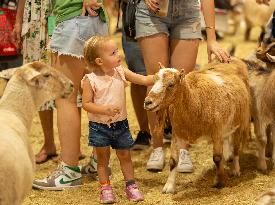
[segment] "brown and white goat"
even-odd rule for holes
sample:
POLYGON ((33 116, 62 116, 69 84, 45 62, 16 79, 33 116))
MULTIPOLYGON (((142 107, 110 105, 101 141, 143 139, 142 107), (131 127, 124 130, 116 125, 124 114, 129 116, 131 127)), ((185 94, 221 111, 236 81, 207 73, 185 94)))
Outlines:
POLYGON ((33 152, 28 138, 28 134, 32 123, 33 115, 44 102, 57 98, 66 97, 73 91, 73 85, 71 81, 61 73, 43 63, 38 62, 34 62, 25 65, 18 69, 16 71, 8 82, 3 95, 0 101, 0 167, 0 205, 18 205, 22 203, 24 199, 31 189, 35 165, 33 152))
POLYGON ((162 114, 165 109, 169 107, 169 115, 172 126, 172 136, 170 166, 170 173, 167 181, 163 189, 163 193, 174 193, 175 189, 175 181, 179 152, 179 148, 182 141, 186 141, 193 142, 202 136, 208 136, 213 142, 213 160, 217 169, 215 187, 220 188, 224 187, 224 169, 223 146, 224 139, 232 134, 233 150, 233 165, 231 169, 233 175, 240 175, 239 156, 242 141, 249 135, 250 101, 248 86, 248 75, 246 65, 238 59, 232 59, 230 63, 224 63, 214 62, 205 66, 202 70, 190 72, 186 75, 181 71, 171 68, 162 68, 156 75, 156 81, 145 100, 144 105, 145 109, 156 112, 159 117, 163 120, 162 114))
MULTIPOLYGON (((272 52, 268 53, 270 49, 265 51, 266 58, 263 57, 264 51, 262 54, 261 59, 266 60, 266 62, 259 60, 255 55, 251 55, 245 59, 249 69, 249 81, 251 93, 252 101, 252 108, 251 113, 253 120, 255 134, 257 139, 258 149, 258 161, 257 165, 258 169, 265 172, 267 169, 266 158, 265 160, 266 152, 266 147, 272 150, 268 150, 272 155, 273 170, 275 167, 275 145, 274 147, 275 139, 275 96, 274 92, 275 88, 275 64, 271 62, 273 58, 274 58, 272 52), (267 62, 269 60, 270 62, 267 62)), ((272 44, 275 46, 275 43, 272 44)))

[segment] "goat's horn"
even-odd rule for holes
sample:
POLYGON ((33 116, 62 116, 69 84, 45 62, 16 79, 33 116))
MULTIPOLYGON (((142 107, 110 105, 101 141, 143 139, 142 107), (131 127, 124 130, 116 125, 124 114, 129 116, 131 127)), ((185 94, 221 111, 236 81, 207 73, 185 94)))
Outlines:
POLYGON ((161 64, 163 63, 159 62, 158 63, 160 67, 160 69, 166 68, 161 64))
POLYGON ((266 53, 266 57, 272 62, 275 62, 275 56, 273 56, 268 53, 266 53))

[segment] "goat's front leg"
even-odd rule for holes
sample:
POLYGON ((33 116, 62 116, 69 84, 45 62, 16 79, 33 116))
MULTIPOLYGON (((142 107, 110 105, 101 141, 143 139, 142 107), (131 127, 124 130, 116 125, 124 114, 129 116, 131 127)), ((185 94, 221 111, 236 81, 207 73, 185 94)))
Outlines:
POLYGON ((162 192, 165 193, 175 193, 176 177, 177 171, 177 167, 179 155, 178 147, 176 141, 177 143, 176 135, 175 137, 174 131, 172 131, 172 135, 171 150, 171 155, 169 163, 170 167, 170 170, 168 178, 164 187, 163 188, 162 192))
POLYGON ((218 136, 218 137, 213 138, 213 143, 214 141, 213 148, 213 160, 216 166, 216 177, 215 182, 213 186, 214 187, 219 189, 224 187, 224 167, 223 149, 223 143, 222 136, 218 136))
POLYGON ((267 142, 266 129, 267 126, 261 123, 263 121, 255 117, 254 122, 254 128, 257 139, 258 153, 258 157, 257 168, 262 171, 266 173, 267 167, 265 155, 266 144, 267 142))

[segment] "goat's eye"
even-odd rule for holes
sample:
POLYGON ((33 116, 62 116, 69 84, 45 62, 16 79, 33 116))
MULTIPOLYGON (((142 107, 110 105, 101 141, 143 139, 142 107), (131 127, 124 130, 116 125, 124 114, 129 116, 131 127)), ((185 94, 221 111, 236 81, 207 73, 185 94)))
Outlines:
POLYGON ((44 74, 43 76, 46 78, 50 77, 50 74, 44 74))
POLYGON ((170 84, 169 83, 168 88, 173 88, 174 86, 174 84, 170 84))

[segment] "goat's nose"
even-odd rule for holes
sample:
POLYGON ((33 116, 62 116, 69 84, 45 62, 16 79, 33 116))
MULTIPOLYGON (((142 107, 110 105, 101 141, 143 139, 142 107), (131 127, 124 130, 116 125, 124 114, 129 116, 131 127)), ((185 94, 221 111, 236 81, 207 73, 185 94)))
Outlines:
POLYGON ((144 107, 146 107, 152 104, 152 101, 150 100, 145 100, 144 103, 144 107))

